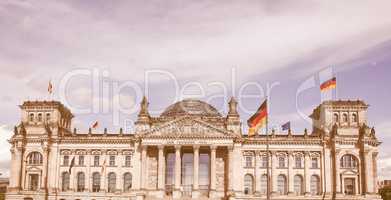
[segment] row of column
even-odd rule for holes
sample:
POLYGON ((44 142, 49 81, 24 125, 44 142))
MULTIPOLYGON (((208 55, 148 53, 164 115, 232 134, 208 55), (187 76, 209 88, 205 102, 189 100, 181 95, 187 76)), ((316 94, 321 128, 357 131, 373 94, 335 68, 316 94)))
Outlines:
MULTIPOLYGON (((164 146, 158 146, 158 190, 164 190, 165 184, 165 161, 164 146)), ((181 159, 181 150, 182 146, 176 144, 175 149, 175 166, 174 189, 179 190, 181 186, 181 170, 182 164, 181 159)), ((195 191, 199 190, 199 153, 200 145, 194 145, 193 148, 193 190, 195 191)), ((210 146, 210 188, 211 192, 216 190, 216 154, 217 146, 210 146)), ((147 150, 148 146, 143 146, 141 154, 141 162, 142 166, 141 170, 142 172, 141 185, 143 189, 147 189, 147 176, 145 176, 147 173, 147 150)), ((229 153, 229 157, 232 157, 232 153, 229 153)))

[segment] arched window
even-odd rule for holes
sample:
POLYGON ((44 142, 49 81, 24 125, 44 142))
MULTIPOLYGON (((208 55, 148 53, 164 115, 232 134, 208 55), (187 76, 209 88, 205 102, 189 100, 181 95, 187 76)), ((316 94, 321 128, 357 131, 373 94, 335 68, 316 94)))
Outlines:
POLYGON ((32 122, 34 121, 34 113, 30 113, 29 116, 29 121, 32 122))
POLYGON ((334 123, 338 123, 339 121, 339 116, 336 112, 333 116, 333 121, 334 123))
POLYGON ((287 193, 287 181, 285 176, 283 175, 279 175, 277 178, 277 190, 280 195, 286 195, 287 193))
POLYGON ((94 172, 92 178, 93 179, 92 182, 93 182, 92 185, 93 183, 92 188, 93 192, 99 192, 100 190, 100 176, 99 172, 94 172))
POLYGON ((355 114, 352 114, 352 121, 353 123, 357 123, 358 121, 357 114, 353 113, 355 114))
POLYGON ((130 191, 130 190, 132 187, 132 175, 129 173, 125 173, 123 177, 123 189, 125 192, 130 191))
POLYGON ((311 195, 319 195, 320 193, 320 180, 318 176, 316 175, 312 175, 311 178, 310 183, 310 187, 311 195))
POLYGON ((70 189, 70 176, 69 172, 63 172, 62 175, 62 191, 66 191, 70 189))
POLYGON ((279 168, 285 168, 286 164, 285 166, 285 157, 281 156, 279 158, 279 166, 278 164, 279 168))
POLYGON ((348 121, 348 116, 345 112, 345 114, 343 114, 343 123, 347 123, 348 121))
POLYGON ((344 155, 340 160, 340 164, 341 168, 356 168, 358 164, 356 157, 350 154, 346 154, 348 155, 344 155))
POLYGON ((260 184, 261 188, 261 192, 262 194, 266 194, 267 192, 267 180, 268 182, 267 177, 267 175, 265 174, 261 176, 261 182, 260 184))
POLYGON ((39 113, 38 116, 38 122, 42 122, 42 113, 39 113))
POLYGON ((41 153, 37 152, 31 152, 28 156, 28 164, 37 165, 41 165, 43 162, 41 153))
POLYGON ((82 172, 78 172, 77 177, 77 191, 79 192, 83 192, 85 189, 85 174, 82 172))
POLYGON ((295 175, 294 178, 294 191, 295 195, 303 195, 304 193, 304 187, 303 189, 304 184, 303 183, 303 179, 301 175, 295 175))
POLYGON ((115 192, 116 188, 116 174, 112 172, 111 171, 108 175, 108 192, 112 192, 111 193, 115 192))
POLYGON ((254 183, 253 180, 253 176, 249 174, 246 174, 244 178, 244 192, 246 195, 254 193, 253 192, 253 187, 254 183))

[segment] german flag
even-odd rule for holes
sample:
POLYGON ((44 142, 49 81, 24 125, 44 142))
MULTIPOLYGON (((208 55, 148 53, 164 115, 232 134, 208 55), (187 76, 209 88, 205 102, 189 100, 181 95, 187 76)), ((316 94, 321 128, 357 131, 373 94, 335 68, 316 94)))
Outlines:
POLYGON ((48 86, 48 93, 51 94, 53 93, 53 86, 51 81, 50 79, 48 86))
POLYGON ((336 87, 337 82, 336 81, 336 77, 333 77, 333 78, 326 81, 320 85, 320 89, 322 92, 327 91, 331 89, 335 89, 336 87))
POLYGON ((98 125, 98 121, 95 121, 95 122, 92 126, 93 129, 97 128, 99 124, 98 125))
POLYGON ((265 126, 267 122, 268 113, 267 108, 267 101, 266 99, 258 109, 256 113, 247 121, 249 127, 249 131, 248 136, 253 136, 257 133, 259 129, 265 126))

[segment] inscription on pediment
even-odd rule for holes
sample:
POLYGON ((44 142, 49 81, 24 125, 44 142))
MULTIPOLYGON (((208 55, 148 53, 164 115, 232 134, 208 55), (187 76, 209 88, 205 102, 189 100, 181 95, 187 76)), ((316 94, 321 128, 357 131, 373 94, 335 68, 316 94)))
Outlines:
POLYGON ((201 122, 194 120, 189 119, 185 119, 185 120, 178 121, 166 124, 161 126, 155 127, 146 135, 152 136, 156 136, 179 137, 209 137, 224 136, 228 136, 229 134, 228 132, 221 127, 215 127, 206 123, 201 122))

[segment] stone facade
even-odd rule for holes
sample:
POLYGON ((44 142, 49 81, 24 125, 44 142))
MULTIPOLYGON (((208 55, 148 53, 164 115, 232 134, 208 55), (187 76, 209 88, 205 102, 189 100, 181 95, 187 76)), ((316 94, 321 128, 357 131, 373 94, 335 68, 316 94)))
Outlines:
POLYGON ((12 145, 11 177, 6 199, 11 200, 17 199, 24 200, 34 199, 73 200, 81 199, 96 200, 110 199, 114 200, 175 199, 265 199, 268 190, 272 199, 344 199, 379 199, 377 192, 377 159, 379 142, 376 137, 374 129, 367 127, 366 113, 368 105, 361 101, 325 101, 315 109, 311 116, 314 125, 311 134, 306 130, 301 134, 278 134, 273 131, 269 136, 261 135, 250 138, 242 134, 241 122, 237 109, 237 102, 232 98, 229 103, 228 115, 223 116, 212 106, 204 102, 196 100, 184 100, 171 105, 158 117, 149 116, 148 102, 145 97, 141 103, 137 122, 135 124, 135 133, 125 134, 121 130, 117 133, 94 134, 90 131, 84 135, 71 130, 72 113, 59 102, 52 101, 26 102, 21 105, 22 116, 21 121, 15 128, 14 134, 9 141, 12 145))

